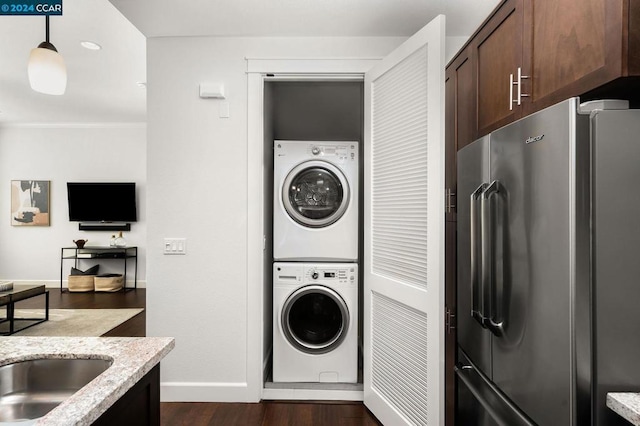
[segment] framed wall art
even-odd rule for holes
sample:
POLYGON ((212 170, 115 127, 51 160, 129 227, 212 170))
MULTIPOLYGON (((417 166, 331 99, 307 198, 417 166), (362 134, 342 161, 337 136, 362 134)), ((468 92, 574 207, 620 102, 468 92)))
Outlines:
POLYGON ((34 180, 11 180, 11 226, 50 226, 50 181, 34 180))

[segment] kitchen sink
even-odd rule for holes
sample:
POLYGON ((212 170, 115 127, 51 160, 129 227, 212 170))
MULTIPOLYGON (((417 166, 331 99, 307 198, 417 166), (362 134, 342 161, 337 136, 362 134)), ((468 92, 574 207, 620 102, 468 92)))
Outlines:
POLYGON ((107 369, 112 364, 112 360, 94 359, 36 359, 9 364, 0 367, 0 425, 16 422, 21 422, 42 417, 73 394, 107 369))

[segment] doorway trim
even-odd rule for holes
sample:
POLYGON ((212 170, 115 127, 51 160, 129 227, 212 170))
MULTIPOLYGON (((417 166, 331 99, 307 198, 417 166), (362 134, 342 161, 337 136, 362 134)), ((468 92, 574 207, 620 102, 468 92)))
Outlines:
MULTIPOLYGON (((265 167, 270 166, 264 164, 264 80, 273 76, 289 80, 304 79, 337 79, 364 78, 364 74, 383 58, 245 58, 247 65, 247 202, 247 275, 247 363, 246 367, 247 377, 248 396, 257 403, 265 396, 263 373, 269 358, 263 354, 265 301, 264 283, 267 278, 265 274, 265 246, 272 243, 266 239, 266 225, 264 221, 264 185, 265 167)), ((285 398, 290 393, 280 389, 277 395, 282 399, 317 399, 322 396, 316 391, 307 393, 290 391, 292 398, 285 398)), ((342 392, 336 392, 339 399, 351 399, 342 392)), ((333 391, 327 391, 329 396, 322 399, 328 399, 333 391)))

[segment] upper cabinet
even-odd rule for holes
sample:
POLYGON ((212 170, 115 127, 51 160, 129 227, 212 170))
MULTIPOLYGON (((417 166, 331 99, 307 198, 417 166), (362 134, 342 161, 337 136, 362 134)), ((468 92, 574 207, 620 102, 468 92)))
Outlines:
POLYGON ((445 147, 445 188, 446 192, 445 209, 445 217, 447 221, 456 221, 456 196, 455 192, 456 184, 456 160, 457 150, 473 141, 475 136, 476 94, 476 83, 469 47, 466 50, 458 54, 455 61, 447 67, 445 75, 445 138, 446 142, 445 147))
POLYGON ((523 78, 522 72, 523 54, 522 48, 523 20, 522 0, 509 0, 504 2, 491 19, 481 29, 470 43, 472 59, 476 61, 475 72, 477 79, 477 132, 483 134, 514 120, 519 114, 520 108, 513 108, 522 102, 521 83, 516 86, 515 81, 523 78))
POLYGON ((524 102, 524 115, 534 112, 572 96, 580 95, 604 84, 618 77, 629 75, 627 64, 629 53, 628 34, 639 29, 630 26, 629 20, 631 8, 638 10, 637 0, 524 0, 524 13, 523 68, 532 77, 524 82, 524 87, 530 97, 524 102))
MULTIPOLYGON (((473 140, 517 119, 573 96, 588 98, 611 96, 633 97, 625 77, 640 75, 640 0, 504 0, 492 13, 447 67, 448 86, 457 87, 468 86, 466 91, 457 91, 448 98, 456 104, 452 107, 447 106, 447 112, 457 114, 453 119, 455 123, 454 140, 447 140, 459 149, 473 140), (466 78, 470 81, 454 81, 466 78)), ((637 78, 632 82, 637 88, 637 78)))

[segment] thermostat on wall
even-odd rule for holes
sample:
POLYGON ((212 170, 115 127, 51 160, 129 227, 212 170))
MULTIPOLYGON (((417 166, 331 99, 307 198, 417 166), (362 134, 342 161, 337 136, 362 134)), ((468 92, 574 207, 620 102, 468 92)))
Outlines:
POLYGON ((199 88, 199 94, 200 98, 208 98, 225 99, 224 84, 220 83, 200 83, 199 88))

